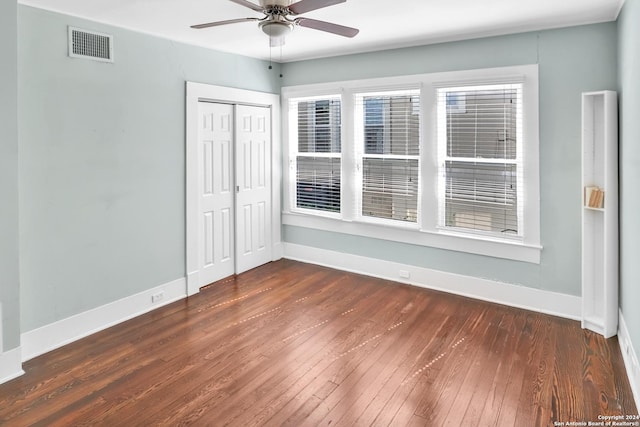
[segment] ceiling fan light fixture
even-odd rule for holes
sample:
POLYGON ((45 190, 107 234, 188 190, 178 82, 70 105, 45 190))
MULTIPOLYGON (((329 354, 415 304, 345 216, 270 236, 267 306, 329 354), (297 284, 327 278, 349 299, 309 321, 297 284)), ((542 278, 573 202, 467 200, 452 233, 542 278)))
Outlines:
POLYGON ((346 0, 259 0, 259 5, 253 0, 229 0, 232 2, 264 14, 263 18, 252 17, 210 22, 202 24, 192 25, 191 28, 201 29, 251 21, 258 21, 259 28, 269 37, 271 47, 284 45, 286 36, 293 30, 295 25, 351 38, 358 34, 358 29, 313 19, 297 16, 301 14, 348 1, 346 0))
POLYGON ((291 32, 293 28, 293 24, 289 22, 285 21, 269 21, 260 22, 260 26, 263 32, 271 38, 282 39, 291 32))

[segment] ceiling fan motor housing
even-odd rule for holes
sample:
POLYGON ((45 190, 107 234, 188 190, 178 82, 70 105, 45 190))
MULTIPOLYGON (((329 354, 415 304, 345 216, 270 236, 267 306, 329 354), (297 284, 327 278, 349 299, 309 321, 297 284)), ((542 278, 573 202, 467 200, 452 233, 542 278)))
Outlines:
POLYGON ((285 8, 292 4, 296 0, 259 0, 259 5, 266 9, 267 9, 272 6, 279 6, 285 8))

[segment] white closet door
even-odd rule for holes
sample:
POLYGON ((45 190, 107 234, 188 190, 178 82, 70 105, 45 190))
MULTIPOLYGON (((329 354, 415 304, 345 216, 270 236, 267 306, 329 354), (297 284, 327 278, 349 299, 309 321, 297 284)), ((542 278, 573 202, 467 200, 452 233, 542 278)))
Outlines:
POLYGON ((239 105, 236 108, 236 129, 235 133, 236 149, 236 273, 243 272, 271 261, 271 166, 270 162, 271 154, 271 108, 239 105))
POLYGON ((234 249, 234 184, 233 149, 234 116, 233 105, 199 102, 198 106, 199 122, 198 142, 199 210, 198 230, 199 260, 199 286, 204 286, 213 282, 234 274, 235 270, 234 249))

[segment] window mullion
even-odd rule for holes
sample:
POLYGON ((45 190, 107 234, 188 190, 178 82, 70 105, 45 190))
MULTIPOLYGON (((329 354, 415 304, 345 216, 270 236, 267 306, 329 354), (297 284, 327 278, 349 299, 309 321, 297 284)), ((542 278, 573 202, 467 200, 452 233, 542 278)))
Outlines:
POLYGON ((341 191, 342 209, 342 218, 351 222, 356 216, 358 201, 357 182, 360 180, 357 162, 357 155, 355 147, 354 108, 353 95, 348 92, 343 92, 342 101, 342 131, 343 138, 342 151, 342 174, 343 178, 341 191))

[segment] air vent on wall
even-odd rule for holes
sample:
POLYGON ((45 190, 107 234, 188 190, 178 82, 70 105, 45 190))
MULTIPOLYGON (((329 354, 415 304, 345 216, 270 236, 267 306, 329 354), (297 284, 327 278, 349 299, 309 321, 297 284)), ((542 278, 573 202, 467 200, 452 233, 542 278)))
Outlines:
POLYGON ((69 54, 70 57, 90 59, 105 62, 113 62, 113 36, 93 31, 85 30, 77 28, 69 27, 68 32, 69 54))

